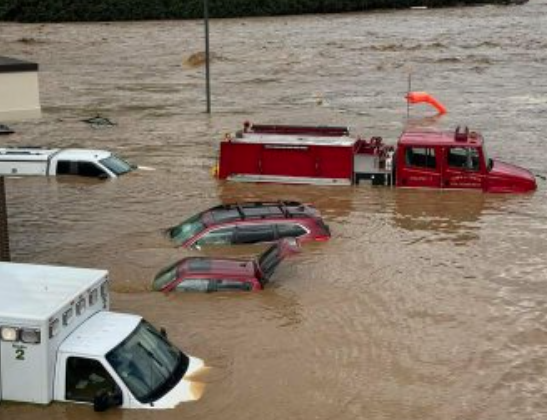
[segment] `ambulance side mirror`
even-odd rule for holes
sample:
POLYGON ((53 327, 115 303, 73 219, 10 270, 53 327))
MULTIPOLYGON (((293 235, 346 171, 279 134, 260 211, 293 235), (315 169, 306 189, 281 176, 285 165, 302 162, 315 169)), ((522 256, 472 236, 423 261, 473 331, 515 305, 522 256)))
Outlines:
POLYGON ((113 393, 104 389, 97 392, 95 396, 93 404, 95 412, 103 412, 110 408, 121 406, 123 402, 122 394, 120 389, 116 389, 113 393))

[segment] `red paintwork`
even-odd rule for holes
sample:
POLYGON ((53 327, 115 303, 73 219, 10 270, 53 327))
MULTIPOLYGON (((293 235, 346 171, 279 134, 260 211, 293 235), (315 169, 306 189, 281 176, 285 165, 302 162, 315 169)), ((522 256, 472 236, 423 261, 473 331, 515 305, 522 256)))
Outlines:
POLYGON ((320 212, 316 208, 308 204, 303 207, 305 207, 306 215, 293 214, 290 218, 274 215, 264 218, 252 218, 229 220, 225 222, 218 222, 213 218, 211 209, 203 211, 200 217, 201 221, 206 227, 205 229, 192 237, 179 246, 188 248, 192 246, 203 237, 210 233, 211 231, 227 227, 235 226, 240 227, 253 225, 272 224, 280 224, 295 223, 305 228, 307 233, 297 237, 299 243, 304 243, 314 241, 326 241, 330 239, 330 233, 327 226, 324 229, 320 212))
POLYGON ((263 286, 261 282, 262 278, 260 271, 257 264, 254 260, 212 258, 206 257, 190 257, 182 260, 179 264, 177 270, 177 279, 173 282, 165 286, 162 290, 166 292, 174 290, 180 283, 186 280, 210 278, 211 279, 220 278, 252 284, 252 291, 262 290, 263 286), (212 265, 206 270, 187 270, 190 262, 198 260, 207 261, 212 265))
POLYGON ((370 141, 349 137, 345 127, 315 127, 268 125, 253 125, 246 123, 245 128, 233 137, 227 136, 221 144, 218 177, 223 180, 232 175, 263 175, 312 178, 317 179, 324 178, 354 180, 359 170, 354 168, 354 157, 367 155, 378 159, 378 173, 385 173, 385 160, 391 150, 395 152, 394 184, 399 187, 419 188, 472 189, 488 192, 521 193, 535 190, 537 186, 533 175, 525 169, 493 160, 493 167, 489 166, 484 149, 484 140, 480 134, 466 130, 446 132, 428 130, 408 130, 402 133, 396 147, 384 145, 379 137, 373 137, 370 141), (433 150, 436 157, 436 167, 432 168, 410 165, 405 159, 406 149, 411 148, 427 148, 433 150), (453 148, 475 149, 478 167, 468 169, 448 165, 449 151, 453 148))
POLYGON ((527 170, 495 160, 489 170, 484 151, 484 140, 480 134, 471 132, 408 131, 403 133, 398 142, 396 165, 396 186, 401 187, 412 187, 454 189, 473 189, 496 193, 521 193, 533 191, 537 188, 535 177, 527 170), (477 170, 451 167, 448 163, 448 156, 449 150, 454 147, 459 148, 474 149, 478 155, 478 162, 479 166, 477 170), (437 166, 433 168, 413 167, 407 164, 405 156, 408 147, 420 147, 433 149, 437 159, 437 166))
MULTIPOLYGON (((304 227, 309 231, 298 238, 299 243, 304 243, 312 241, 326 241, 330 239, 330 234, 327 234, 322 227, 317 224, 318 219, 311 217, 305 217, 301 218, 296 216, 288 220, 280 218, 271 218, 267 219, 267 223, 272 224, 278 223, 281 224, 289 222, 295 222, 304 227)), ((207 228, 195 236, 185 242, 180 246, 186 248, 191 247, 200 239, 213 230, 236 225, 239 226, 260 225, 265 223, 266 221, 262 219, 254 219, 246 220, 230 221, 225 223, 209 222, 207 223, 207 228)), ((209 215, 205 214, 203 220, 212 219, 209 215)))
POLYGON ((271 144, 238 143, 230 141, 222 141, 220 149, 220 157, 218 178, 224 179, 233 174, 274 175, 323 178, 352 179, 353 175, 353 160, 355 145, 337 146, 315 144, 302 146, 271 144))
MULTIPOLYGON (((263 290, 264 286, 268 281, 261 269, 258 261, 260 254, 257 258, 253 259, 218 258, 212 257, 188 257, 181 260, 177 265, 177 270, 176 279, 162 288, 161 291, 168 292, 173 291, 181 283, 187 280, 198 279, 208 279, 212 280, 219 279, 227 280, 249 284, 251 285, 251 291, 263 290), (196 268, 196 263, 201 263, 201 268, 196 268)), ((281 240, 267 249, 278 247, 280 260, 299 251, 299 241, 293 244, 286 240, 281 240)))
POLYGON ((534 191, 537 187, 535 178, 533 174, 527 170, 514 165, 495 160, 492 168, 488 175, 486 187, 486 191, 499 193, 522 192, 534 191))

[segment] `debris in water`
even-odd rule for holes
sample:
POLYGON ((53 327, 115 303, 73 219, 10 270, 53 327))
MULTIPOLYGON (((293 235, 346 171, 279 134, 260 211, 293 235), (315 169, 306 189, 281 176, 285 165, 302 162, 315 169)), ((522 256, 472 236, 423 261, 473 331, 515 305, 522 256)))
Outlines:
POLYGON ((2 124, 0 124, 0 135, 5 134, 13 134, 14 132, 14 130, 13 130, 7 126, 2 124))
POLYGON ((93 128, 98 128, 111 127, 115 125, 116 125, 116 123, 105 117, 103 117, 98 114, 94 117, 82 120, 82 122, 84 122, 88 124, 93 128))
POLYGON ((37 38, 30 37, 22 37, 16 40, 18 42, 26 44, 37 44, 45 42, 43 41, 35 39, 37 38))
POLYGON ((202 65, 206 62, 206 57, 205 52, 198 52, 193 54, 192 54, 186 59, 184 63, 189 66, 193 67, 197 67, 202 65))

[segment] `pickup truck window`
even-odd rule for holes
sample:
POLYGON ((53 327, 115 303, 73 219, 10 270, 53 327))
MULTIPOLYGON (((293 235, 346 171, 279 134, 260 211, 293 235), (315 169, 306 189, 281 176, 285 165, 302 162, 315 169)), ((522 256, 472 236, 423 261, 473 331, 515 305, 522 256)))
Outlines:
POLYGON ((62 175, 66 174, 83 176, 90 177, 96 177, 107 176, 106 172, 94 164, 90 162, 61 161, 59 161, 57 165, 57 175, 62 175))
POLYGON ((88 402, 92 403, 96 395, 101 391, 106 391, 113 394, 118 388, 115 382, 100 362, 93 359, 75 357, 71 357, 67 359, 66 374, 66 400, 71 400, 75 401, 88 402))
POLYGON ((477 148, 465 147, 452 147, 448 149, 448 154, 447 159, 449 167, 462 169, 474 171, 478 171, 480 168, 480 163, 479 152, 477 148))
POLYGON ((437 167, 436 162, 435 149, 426 147, 407 147, 405 151, 405 160, 406 166, 410 167, 414 167, 434 169, 437 167))

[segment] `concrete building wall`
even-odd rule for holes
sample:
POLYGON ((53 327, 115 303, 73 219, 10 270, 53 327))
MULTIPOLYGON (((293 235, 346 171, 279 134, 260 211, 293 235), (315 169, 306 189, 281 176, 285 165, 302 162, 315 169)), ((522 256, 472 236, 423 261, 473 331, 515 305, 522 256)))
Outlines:
POLYGON ((39 95, 38 72, 38 64, 4 57, 0 57, 0 122, 6 122, 34 118, 39 118, 41 114, 39 95))

